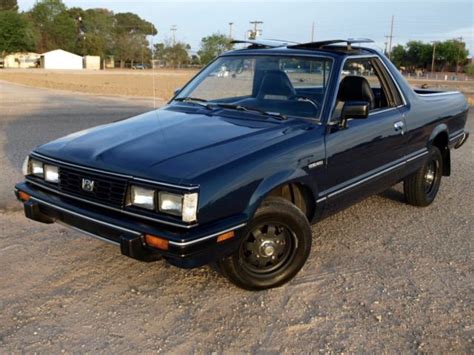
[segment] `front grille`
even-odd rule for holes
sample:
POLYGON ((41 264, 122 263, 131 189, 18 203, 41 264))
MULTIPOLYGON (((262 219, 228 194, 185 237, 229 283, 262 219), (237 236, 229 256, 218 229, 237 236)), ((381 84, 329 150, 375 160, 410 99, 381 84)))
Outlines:
POLYGON ((63 192, 82 197, 89 200, 103 203, 117 207, 123 207, 127 188, 127 180, 118 178, 100 175, 68 168, 60 167, 59 172, 60 181, 59 188, 63 192), (94 185, 93 191, 90 192, 83 189, 82 184, 83 179, 93 180, 94 185))

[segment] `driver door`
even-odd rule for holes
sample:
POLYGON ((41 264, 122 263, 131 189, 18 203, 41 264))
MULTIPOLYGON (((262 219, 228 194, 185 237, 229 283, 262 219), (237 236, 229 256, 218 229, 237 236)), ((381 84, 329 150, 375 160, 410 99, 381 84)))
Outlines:
POLYGON ((344 103, 337 102, 332 119, 328 127, 326 138, 327 175, 319 183, 320 197, 325 198, 328 211, 337 210, 369 195, 383 190, 398 181, 397 174, 403 155, 403 146, 405 142, 404 130, 405 125, 404 120, 398 108, 401 99, 391 93, 393 83, 387 82, 390 78, 387 73, 382 72, 383 67, 378 58, 359 58, 351 60, 347 60, 343 68, 341 78, 349 75, 362 76, 367 80, 373 92, 372 107, 367 118, 349 120, 346 129, 339 126, 341 109, 344 103))

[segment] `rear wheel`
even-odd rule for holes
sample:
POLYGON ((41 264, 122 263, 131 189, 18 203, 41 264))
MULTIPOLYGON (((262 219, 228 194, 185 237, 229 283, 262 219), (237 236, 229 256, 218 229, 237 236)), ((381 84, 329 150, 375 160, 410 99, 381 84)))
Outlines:
POLYGON ((404 192, 407 202, 416 206, 427 206, 433 202, 438 192, 440 186, 443 169, 443 161, 441 153, 437 147, 433 146, 430 150, 425 164, 416 172, 404 180, 404 192))
POLYGON ((218 262, 219 267, 224 275, 237 286, 251 290, 260 290, 279 286, 289 281, 303 266, 310 252, 312 237, 310 226, 304 214, 296 207, 287 200, 277 197, 271 197, 266 200, 258 210, 253 219, 247 227, 238 249, 233 255, 218 262))

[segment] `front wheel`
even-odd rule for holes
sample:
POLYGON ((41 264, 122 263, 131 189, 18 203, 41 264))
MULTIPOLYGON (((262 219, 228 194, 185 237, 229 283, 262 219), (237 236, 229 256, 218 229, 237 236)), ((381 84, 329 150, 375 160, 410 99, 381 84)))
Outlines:
POLYGON ((443 161, 441 153, 437 147, 434 146, 430 148, 428 156, 424 165, 416 172, 404 180, 404 191, 405 197, 408 203, 417 206, 427 206, 433 202, 438 192, 440 186, 443 169, 443 161))
POLYGON ((304 264, 310 252, 312 237, 310 225, 305 215, 296 207, 288 201, 277 197, 273 197, 264 201, 247 227, 238 249, 233 255, 219 261, 218 265, 224 275, 232 282, 242 288, 250 290, 261 290, 279 286, 287 282, 297 274, 304 264))

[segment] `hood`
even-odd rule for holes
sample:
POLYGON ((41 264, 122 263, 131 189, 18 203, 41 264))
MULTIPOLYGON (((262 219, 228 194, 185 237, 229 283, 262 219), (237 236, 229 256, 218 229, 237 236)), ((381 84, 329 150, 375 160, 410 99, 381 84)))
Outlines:
POLYGON ((228 115, 205 112, 201 110, 186 112, 178 111, 170 107, 150 112, 126 120, 97 127, 74 133, 41 146, 34 151, 49 157, 88 167, 166 182, 179 183, 190 181, 198 175, 251 153, 260 147, 268 145, 309 125, 306 121, 297 120, 277 121, 240 112, 226 111, 228 115), (247 116, 254 118, 241 118, 247 116))

